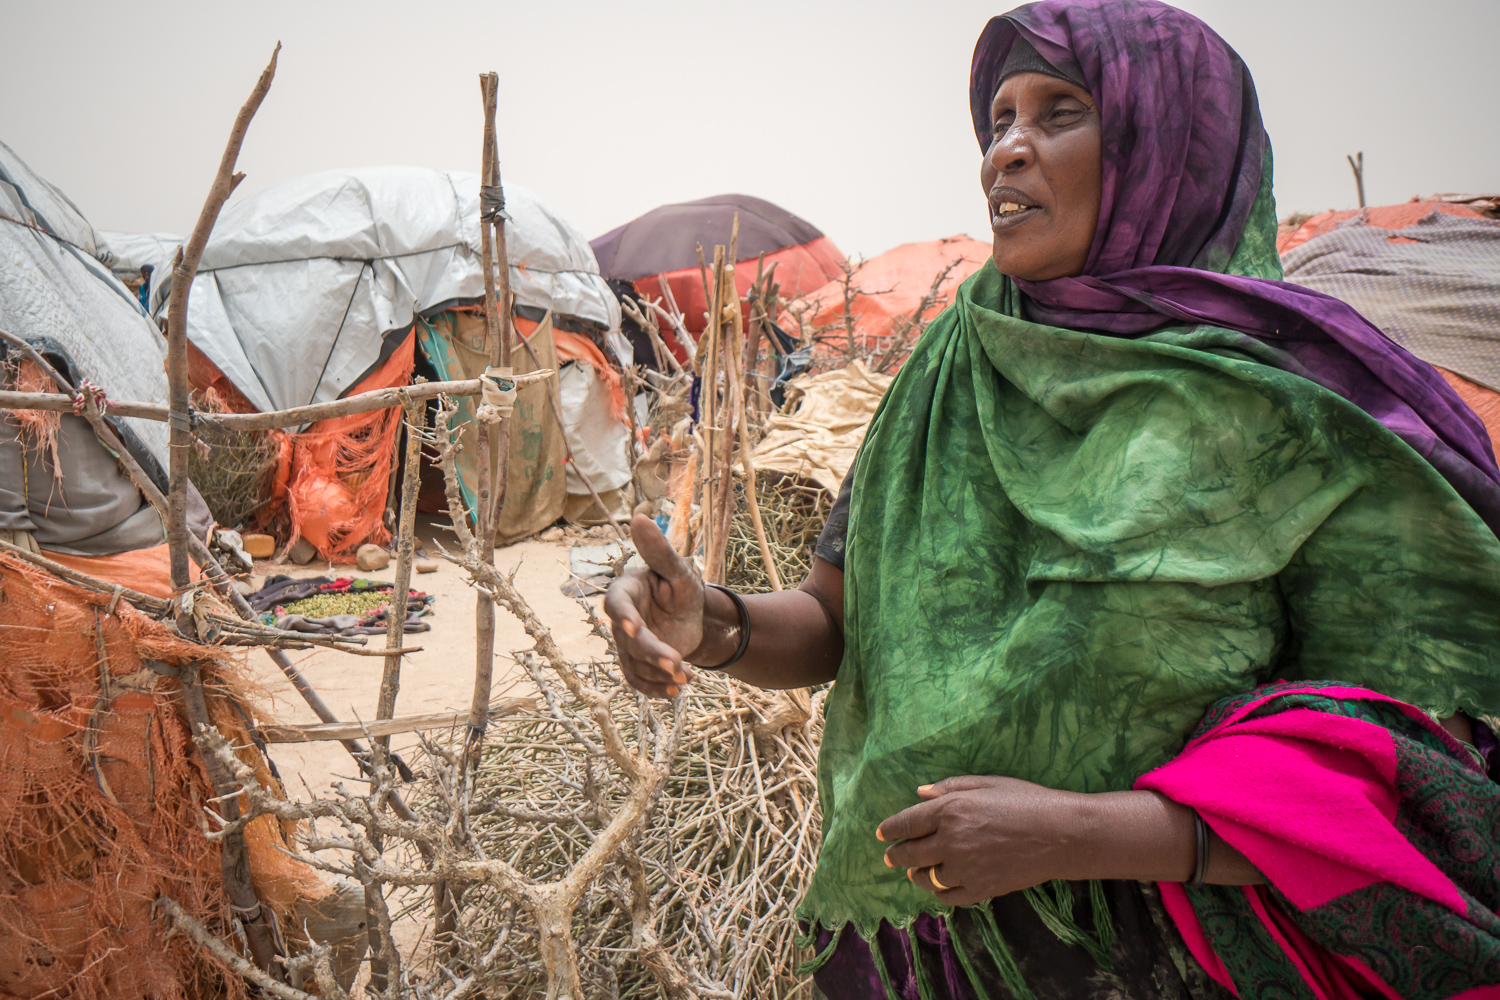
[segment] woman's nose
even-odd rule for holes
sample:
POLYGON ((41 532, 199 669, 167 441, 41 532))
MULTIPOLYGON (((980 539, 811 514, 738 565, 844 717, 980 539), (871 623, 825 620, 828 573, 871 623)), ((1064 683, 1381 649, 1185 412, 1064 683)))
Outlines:
POLYGON ((1030 165, 1034 160, 1034 150, 1026 129, 1014 125, 993 142, 989 155, 991 169, 1001 174, 1014 173, 1030 165))

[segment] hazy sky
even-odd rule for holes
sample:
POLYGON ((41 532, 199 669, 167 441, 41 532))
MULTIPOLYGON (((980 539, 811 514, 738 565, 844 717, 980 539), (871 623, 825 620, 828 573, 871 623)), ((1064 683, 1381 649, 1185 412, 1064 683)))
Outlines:
MULTIPOLYGON (((97 228, 185 233, 193 223, 235 113, 279 38, 283 44, 279 73, 243 148, 241 197, 286 178, 335 167, 406 164, 477 171, 482 120, 477 73, 500 72, 500 147, 504 177, 530 187, 592 238, 658 204, 734 190, 760 195, 806 217, 850 253, 873 254, 905 241, 988 231, 965 92, 972 45, 986 20, 1008 3, 769 0, 743 4, 655 2, 340 2, 263 0, 247 3, 4 1, 0 46, 0 139, 73 198, 97 228)), ((1500 191, 1500 128, 1496 127, 1500 1, 1487 0, 1184 0, 1242 53, 1255 75, 1275 152, 1279 212, 1352 207, 1356 194, 1344 154, 1364 150, 1369 201, 1378 205, 1436 191, 1500 191)))

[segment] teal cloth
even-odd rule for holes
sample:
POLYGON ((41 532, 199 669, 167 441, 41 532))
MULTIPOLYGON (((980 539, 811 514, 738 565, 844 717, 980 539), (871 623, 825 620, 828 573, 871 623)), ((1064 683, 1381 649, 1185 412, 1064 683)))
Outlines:
MULTIPOLYGON (((898 928, 947 908, 883 863, 877 823, 918 801, 916 786, 954 775, 996 773, 1083 793, 1128 789, 1138 776, 1175 756, 1209 704, 1274 679, 1315 678, 1355 682, 1439 713, 1499 714, 1500 542, 1436 471, 1379 422, 1339 396, 1273 364, 1272 348, 1227 329, 1172 328, 1131 340, 1028 323, 1011 282, 988 265, 961 286, 954 304, 927 329, 871 424, 855 470, 847 547, 845 656, 829 699, 819 770, 825 832, 819 866, 798 916, 823 929, 853 924, 868 937, 883 918, 898 928)), ((1266 266, 1258 243, 1247 255, 1266 266)))

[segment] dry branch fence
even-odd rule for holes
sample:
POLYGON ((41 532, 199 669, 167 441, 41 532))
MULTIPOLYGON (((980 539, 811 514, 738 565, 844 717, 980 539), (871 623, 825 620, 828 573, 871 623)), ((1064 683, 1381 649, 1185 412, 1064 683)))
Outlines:
MULTIPOLYGON (((568 658, 494 557, 492 522, 505 494, 510 389, 554 376, 555 372, 513 372, 503 202, 494 129, 497 78, 481 76, 484 121, 481 236, 490 367, 480 380, 415 384, 267 414, 211 413, 189 405, 185 325, 193 274, 221 206, 243 177, 234 171, 240 143, 275 74, 276 53, 238 117, 198 224, 176 259, 167 327, 170 405, 109 399, 98 386, 69 384, 29 343, 0 330, 0 341, 48 374, 56 392, 0 392, 0 408, 79 413, 118 456, 123 469, 167 521, 175 594, 169 601, 113 586, 0 540, 3 551, 116 604, 126 602, 188 644, 264 647, 321 721, 317 725, 242 727, 237 738, 265 741, 339 740, 369 783, 292 803, 246 757, 258 753, 213 724, 203 690, 214 682, 214 657, 185 662, 180 672, 183 712, 215 794, 203 806, 207 837, 220 848, 228 925, 202 920, 200 908, 162 894, 154 904, 163 931, 190 940, 221 969, 278 998, 348 997, 331 949, 284 926, 286 915, 257 899, 248 868, 245 833, 264 816, 297 833, 291 855, 309 869, 342 876, 363 887, 370 946, 368 995, 394 1000, 518 997, 776 998, 807 994, 811 987, 792 973, 797 953, 792 913, 815 863, 820 824, 815 775, 821 692, 765 694, 718 675, 703 675, 672 703, 645 700, 621 681, 608 628, 584 601, 579 608, 610 655, 584 663, 568 658), (440 553, 467 573, 479 606, 474 693, 469 711, 395 718, 403 654, 400 616, 393 615, 384 649, 363 649, 365 641, 291 634, 259 625, 204 542, 186 531, 184 497, 194 454, 205 436, 223 446, 255 433, 394 406, 404 409, 407 449, 398 516, 396 592, 408 587, 421 448, 438 454, 455 542, 440 553), (319 645, 383 659, 379 708, 369 722, 338 720, 284 653, 319 645), (495 608, 519 620, 533 645, 512 654, 536 688, 534 698, 491 701, 495 608), (170 428, 170 486, 164 495, 129 456, 108 417, 164 420, 170 428), (480 395, 477 508, 465 508, 458 486, 452 397, 480 395), (423 732, 421 757, 409 763, 389 751, 389 737, 399 732, 423 732), (416 952, 402 953, 392 928, 402 918, 429 928, 416 952)), ((627 387, 651 398, 646 431, 632 423, 632 461, 649 458, 667 470, 673 541, 709 578, 750 590, 778 590, 805 577, 830 497, 782 474, 758 474, 751 457, 771 404, 771 318, 784 308, 773 270, 761 264, 747 296, 735 290, 736 231, 701 264, 710 311, 705 333, 684 366, 664 346, 662 325, 692 345, 671 293, 625 306, 651 340, 660 371, 626 370, 627 387)), ((935 309, 946 270, 874 362, 879 370, 898 363, 935 309)), ((847 357, 861 356, 849 308, 861 293, 853 266, 845 274, 845 318, 838 330, 802 330, 803 344, 841 342, 847 357)))

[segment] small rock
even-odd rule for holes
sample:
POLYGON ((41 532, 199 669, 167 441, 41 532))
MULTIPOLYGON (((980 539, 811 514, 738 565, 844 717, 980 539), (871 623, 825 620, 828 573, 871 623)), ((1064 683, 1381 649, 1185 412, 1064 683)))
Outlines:
POLYGON ((288 557, 295 563, 299 565, 305 565, 313 560, 318 555, 315 547, 305 539, 299 537, 289 550, 288 557))
POLYGON ((417 573, 421 574, 437 572, 438 564, 434 561, 430 559, 416 559, 413 564, 417 573))
POLYGON ((564 540, 564 529, 558 526, 553 526, 541 532, 538 537, 542 542, 557 542, 564 540))
POLYGON ((356 566, 367 573, 384 569, 390 563, 390 554, 384 547, 371 543, 367 543, 360 546, 356 553, 356 566))
POLYGON ((236 578, 231 581, 232 588, 242 596, 248 596, 254 593, 257 589, 251 581, 241 578, 236 578))
POLYGON ((249 533, 242 536, 244 550, 254 559, 269 559, 275 554, 275 540, 273 536, 265 534, 249 533))

